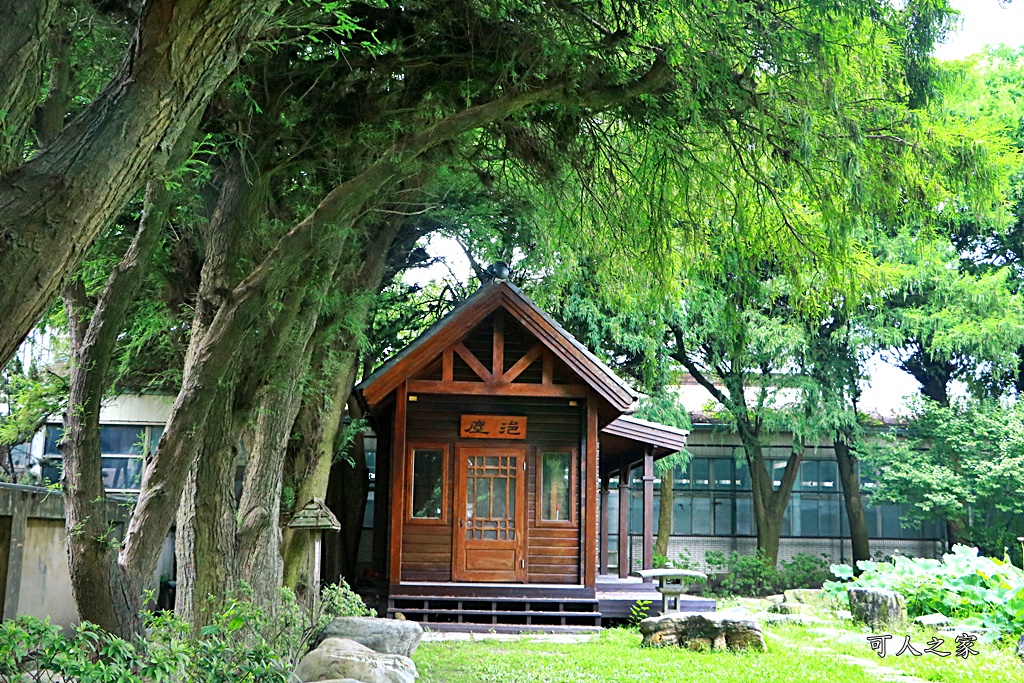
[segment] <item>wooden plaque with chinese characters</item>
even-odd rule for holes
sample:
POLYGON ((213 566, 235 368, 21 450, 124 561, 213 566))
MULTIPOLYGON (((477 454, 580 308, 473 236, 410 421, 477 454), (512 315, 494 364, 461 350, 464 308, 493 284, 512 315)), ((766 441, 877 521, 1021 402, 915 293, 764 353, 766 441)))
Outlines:
POLYGON ((527 418, 522 416, 478 415, 470 415, 462 414, 461 419, 460 436, 464 438, 493 439, 507 439, 520 440, 526 438, 527 418))

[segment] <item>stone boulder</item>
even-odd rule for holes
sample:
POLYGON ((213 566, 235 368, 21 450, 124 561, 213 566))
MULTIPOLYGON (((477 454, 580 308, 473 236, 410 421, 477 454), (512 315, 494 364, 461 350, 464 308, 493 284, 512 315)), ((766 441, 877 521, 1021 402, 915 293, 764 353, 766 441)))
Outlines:
POLYGON ((771 605, 767 611, 772 614, 787 615, 811 614, 813 610, 810 605, 797 602, 784 602, 771 605))
POLYGON ((760 625, 752 617, 731 613, 676 612, 645 619, 639 623, 644 646, 667 646, 674 645, 694 650, 753 650, 763 652, 767 650, 760 625))
POLYGON ((834 609, 836 605, 836 601, 820 589, 789 589, 784 592, 784 602, 789 603, 809 605, 816 608, 828 610, 834 609))
POLYGON ((916 617, 913 621, 918 624, 926 627, 937 628, 948 626, 953 622, 948 616, 936 613, 916 617))
POLYGON ((318 638, 318 643, 328 638, 341 638, 354 641, 379 653, 400 655, 412 657, 423 635, 423 629, 419 623, 405 620, 364 617, 342 617, 333 619, 323 630, 318 638))
POLYGON ((865 588, 851 588, 847 590, 853 619, 865 623, 874 631, 884 630, 899 631, 906 630, 908 622, 907 608, 903 596, 897 592, 883 589, 865 588))
POLYGON ((379 653, 354 641, 340 638, 327 638, 301 660, 294 673, 296 678, 303 683, 348 680, 357 681, 361 683, 413 683, 418 675, 414 663, 407 657, 400 655, 379 653))

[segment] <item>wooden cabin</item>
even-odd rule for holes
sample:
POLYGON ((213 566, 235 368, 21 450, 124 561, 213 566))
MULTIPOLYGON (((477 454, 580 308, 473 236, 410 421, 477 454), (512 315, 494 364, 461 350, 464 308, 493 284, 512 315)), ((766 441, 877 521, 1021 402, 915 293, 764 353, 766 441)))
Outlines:
MULTIPOLYGON (((645 485, 645 531, 653 531, 653 459, 682 449, 686 433, 624 416, 635 408, 638 395, 513 284, 498 282, 487 284, 356 387, 378 435, 376 506, 387 506, 386 524, 378 523, 374 537, 384 542, 389 615, 400 611, 408 618, 432 623, 549 626, 599 625, 613 605, 620 613, 636 600, 631 593, 602 607, 598 574, 608 567, 608 489, 613 476, 627 485, 631 467, 643 467, 645 485)), ((649 596, 653 588, 625 578, 626 562, 620 561, 621 584, 649 596)), ((650 567, 652 533, 646 533, 643 566, 650 567)), ((619 538, 627 538, 625 504, 619 516, 619 538)))

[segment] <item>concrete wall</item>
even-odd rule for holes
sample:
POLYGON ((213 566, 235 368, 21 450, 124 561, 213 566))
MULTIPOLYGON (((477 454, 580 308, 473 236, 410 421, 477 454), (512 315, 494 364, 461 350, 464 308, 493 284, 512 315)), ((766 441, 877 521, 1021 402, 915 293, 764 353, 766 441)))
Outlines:
MULTIPOLYGON (((66 627, 77 623, 78 617, 72 593, 68 564, 63 500, 61 494, 45 488, 0 484, 0 617, 9 619, 21 614, 50 619, 51 623, 66 627)), ((122 500, 110 499, 107 505, 107 517, 115 526, 115 534, 121 537, 130 510, 122 500)), ((161 574, 170 574, 173 561, 173 542, 169 540, 165 546, 152 588, 157 588, 161 574)))
POLYGON ((26 523, 22 556, 21 578, 17 608, 19 614, 27 614, 41 618, 49 616, 51 622, 63 626, 76 623, 78 617, 71 590, 63 520, 28 518, 26 523))

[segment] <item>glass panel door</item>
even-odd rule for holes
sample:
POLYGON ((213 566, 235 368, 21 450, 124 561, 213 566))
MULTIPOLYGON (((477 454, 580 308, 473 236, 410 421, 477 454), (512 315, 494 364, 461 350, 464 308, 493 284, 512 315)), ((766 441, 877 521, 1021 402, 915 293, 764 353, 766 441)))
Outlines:
POLYGON ((466 522, 465 527, 466 539, 489 540, 515 540, 516 528, 516 501, 517 477, 521 458, 514 456, 476 457, 467 458, 466 522))
POLYGON ((453 579, 457 581, 526 581, 524 532, 526 505, 524 479, 526 451, 522 448, 493 448, 459 447, 457 462, 455 548, 453 555, 453 579))

